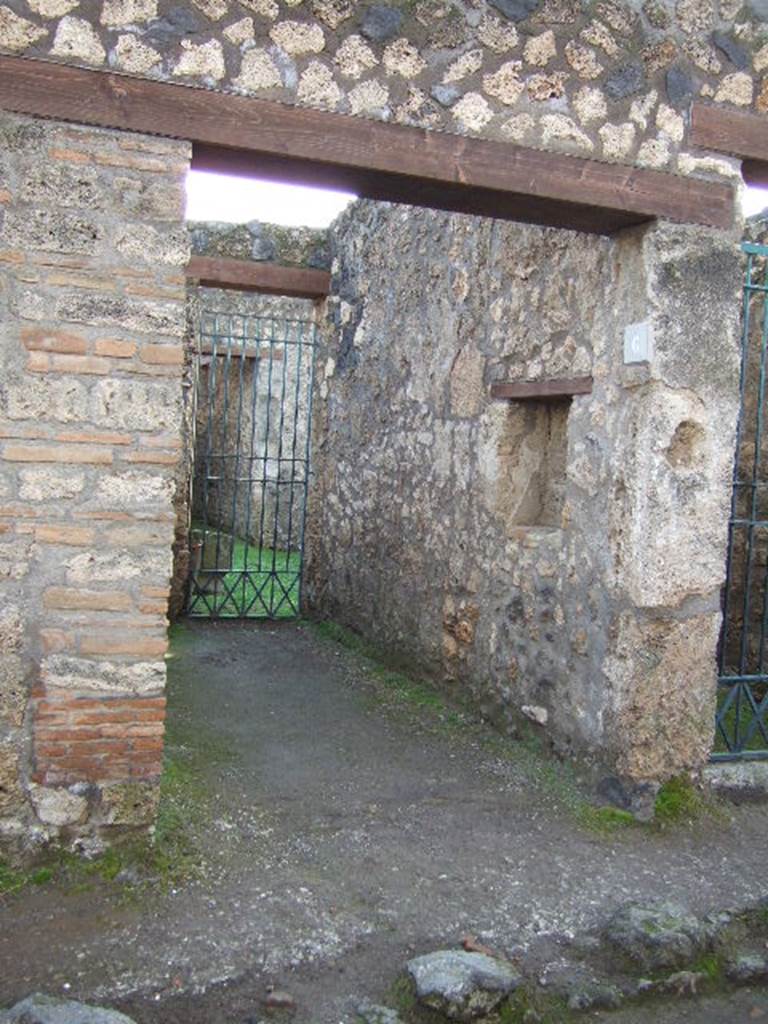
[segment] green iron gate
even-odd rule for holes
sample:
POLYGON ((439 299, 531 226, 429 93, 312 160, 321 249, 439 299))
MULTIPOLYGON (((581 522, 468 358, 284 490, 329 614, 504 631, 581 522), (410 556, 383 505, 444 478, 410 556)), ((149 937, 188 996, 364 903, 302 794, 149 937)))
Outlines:
POLYGON ((747 262, 743 298, 741 401, 733 482, 726 584, 723 601, 723 627, 720 641, 718 706, 713 760, 727 760, 768 758, 768 527, 768 435, 766 431, 766 386, 768 375, 768 246, 744 243, 747 262))
POLYGON ((289 619, 299 614, 308 486, 315 332, 312 321, 203 311, 199 320, 195 383, 194 470, 192 484, 192 515, 187 610, 192 617, 289 619))

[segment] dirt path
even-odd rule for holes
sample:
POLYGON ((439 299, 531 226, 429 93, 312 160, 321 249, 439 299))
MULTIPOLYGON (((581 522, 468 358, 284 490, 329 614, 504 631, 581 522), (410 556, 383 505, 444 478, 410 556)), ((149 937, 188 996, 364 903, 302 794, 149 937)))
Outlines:
POLYGON ((490 745, 406 704, 400 711, 381 699, 380 685, 357 656, 319 637, 308 626, 192 623, 183 626, 171 664, 171 710, 231 749, 232 759, 210 767, 211 812, 197 829, 205 857, 204 876, 181 890, 126 903, 107 887, 74 893, 56 886, 29 890, 0 904, 0 1007, 37 988, 121 1006, 141 1023, 256 1022, 267 983, 291 990, 298 1000, 297 1024, 333 1024, 353 1020, 352 1007, 359 996, 383 998, 407 955, 458 942, 466 931, 507 952, 549 933, 573 933, 600 923, 614 906, 633 896, 675 896, 700 911, 749 901, 764 870, 768 810, 752 806, 733 809, 733 820, 660 834, 635 829, 607 838, 580 827, 544 771, 540 785, 530 765, 498 756, 490 745))

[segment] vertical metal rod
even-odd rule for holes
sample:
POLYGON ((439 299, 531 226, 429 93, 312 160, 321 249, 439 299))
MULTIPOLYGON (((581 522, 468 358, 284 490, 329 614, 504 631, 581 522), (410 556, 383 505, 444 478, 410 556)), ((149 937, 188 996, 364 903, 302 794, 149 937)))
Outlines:
POLYGON ((761 340, 760 357, 760 369, 757 402, 757 419, 751 481, 750 520, 748 527, 748 546, 746 566, 746 580, 743 607, 742 633, 739 663, 739 674, 745 674, 747 670, 748 644, 750 625, 751 600, 754 527, 757 508, 756 497, 763 424, 766 378, 766 360, 768 337, 764 332, 761 340))
MULTIPOLYGON (((248 479, 247 483, 248 491, 246 511, 245 534, 246 544, 244 558, 244 579, 248 580, 248 563, 250 552, 251 538, 250 533, 253 496, 254 468, 256 461, 255 451, 256 441, 258 402, 261 367, 262 326, 260 320, 254 318, 253 323, 254 334, 253 341, 257 355, 254 361, 251 401, 251 425, 248 464, 248 479)), ((244 614, 250 609, 246 608, 244 614)))
MULTIPOLYGON (((232 539, 231 544, 230 569, 234 568, 234 556, 237 521, 237 501, 238 497, 241 451, 243 399, 243 391, 245 360, 246 350, 245 325, 243 325, 240 352, 240 363, 238 383, 237 424, 235 443, 235 454, 232 487, 231 529, 232 539)), ((245 584, 242 576, 238 582, 234 584, 233 593, 239 588, 241 592, 241 598, 239 602, 235 601, 236 609, 241 615, 245 604, 245 584)))
POLYGON ((299 416, 301 397, 302 363, 303 349, 305 345, 303 328, 307 325, 301 324, 299 330, 301 340, 297 347, 295 379, 292 442, 291 447, 291 473, 289 493, 288 532, 286 547, 285 570, 290 571, 290 556, 292 549, 293 514, 297 465, 297 458, 296 453, 297 449, 299 416))
MULTIPOLYGON (((202 570, 205 563, 205 558, 208 547, 208 538, 211 474, 211 461, 212 457, 214 412, 217 370, 217 348, 218 344, 217 319, 214 315, 211 322, 212 329, 211 338, 211 360, 209 364, 208 383, 208 412, 206 432, 206 445, 203 514, 203 529, 200 556, 200 565, 202 570)), ((203 601, 210 614, 213 610, 206 591, 203 601)), ((215 609, 215 592, 213 602, 215 609)))
POLYGON ((316 326, 314 321, 310 327, 311 337, 311 343, 308 382, 307 413, 307 424, 305 448, 305 477, 299 545, 299 560, 300 568, 297 591, 297 606, 300 613, 302 606, 304 553, 310 471, 310 442, 313 408, 316 326))
POLYGON ((278 430, 277 465, 277 481, 274 508, 272 539, 271 566, 270 570, 272 577, 272 597, 270 609, 273 614, 276 610, 274 599, 274 586, 277 576, 277 548, 279 537, 279 521, 281 498, 283 463, 283 446, 285 422, 285 409, 287 385, 287 375, 290 347, 290 324, 286 322, 285 329, 286 337, 283 344, 283 362, 280 386, 280 412, 278 430))
POLYGON ((226 330, 224 365, 222 370, 223 388, 223 405, 222 416, 223 428, 219 441, 220 445, 217 499, 217 520, 215 562, 216 600, 217 612, 220 612, 222 605, 221 592, 224 588, 224 575, 220 575, 221 555, 221 539, 225 524, 223 524, 222 500, 229 470, 227 456, 229 433, 229 409, 232 343, 232 314, 226 316, 227 332, 226 330))
MULTIPOLYGON (((723 630, 720 654, 720 675, 725 674, 728 667, 728 656, 729 652, 727 628, 730 622, 730 610, 734 553, 736 535, 734 522, 738 517, 738 507, 740 491, 741 447, 744 429, 746 380, 749 352, 748 348, 750 307, 749 306, 749 292, 745 286, 743 294, 742 317, 742 341, 739 385, 740 403, 737 421, 736 444, 732 482, 731 511, 729 527, 728 550, 726 568, 726 583, 723 613, 723 630)), ((750 253, 747 260, 747 282, 751 279, 752 257, 750 253)))
POLYGON ((269 354, 266 409, 261 480, 261 502, 259 524, 258 571, 262 572, 262 557, 264 538, 265 508, 267 491, 269 443, 271 423, 271 410, 272 388, 275 338, 274 340, 274 321, 269 321, 269 354))

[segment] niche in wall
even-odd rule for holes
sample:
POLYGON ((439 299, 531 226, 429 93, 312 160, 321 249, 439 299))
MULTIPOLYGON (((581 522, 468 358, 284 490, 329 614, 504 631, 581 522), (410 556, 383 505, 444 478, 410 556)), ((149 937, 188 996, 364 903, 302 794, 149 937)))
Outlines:
POLYGON ((509 403, 499 442, 498 510, 509 527, 561 527, 565 492, 567 448, 567 430, 571 401, 568 397, 509 403))

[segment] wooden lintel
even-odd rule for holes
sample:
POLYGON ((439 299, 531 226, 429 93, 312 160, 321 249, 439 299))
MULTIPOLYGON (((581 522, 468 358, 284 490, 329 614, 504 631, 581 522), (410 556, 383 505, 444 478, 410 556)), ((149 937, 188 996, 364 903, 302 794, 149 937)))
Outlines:
POLYGON ((366 197, 605 234, 658 218, 730 229, 734 221, 733 191, 728 185, 517 146, 303 108, 194 87, 165 83, 27 58, 0 55, 0 107, 6 110, 69 121, 190 140, 194 145, 194 166, 344 187, 366 197))
POLYGON ((591 394, 593 386, 593 379, 590 375, 573 378, 548 379, 535 381, 517 381, 497 382, 491 385, 491 397, 495 399, 520 400, 534 400, 566 398, 576 395, 591 394))
POLYGON ((204 287, 221 288, 319 300, 328 295, 330 287, 330 274, 326 271, 312 268, 292 267, 262 262, 255 262, 219 257, 196 256, 191 257, 186 270, 187 279, 204 287))
POLYGON ((694 146, 734 155, 745 161, 745 179, 756 184, 768 179, 768 117, 716 107, 697 102, 692 105, 691 118, 691 141, 694 146), (754 177, 748 177, 751 167, 754 177))

